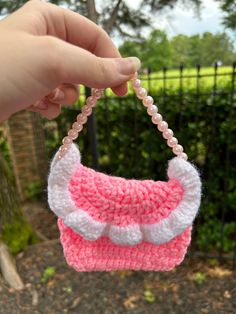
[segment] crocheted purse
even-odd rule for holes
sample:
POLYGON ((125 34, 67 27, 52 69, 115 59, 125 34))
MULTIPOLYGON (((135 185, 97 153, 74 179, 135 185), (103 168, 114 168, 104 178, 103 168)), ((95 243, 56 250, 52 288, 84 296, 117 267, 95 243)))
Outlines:
POLYGON ((180 264, 184 257, 191 239, 191 232, 192 224, 200 206, 201 190, 201 184, 198 172, 191 163, 187 161, 187 157, 168 125, 162 118, 153 102, 153 98, 147 95, 147 91, 141 86, 141 82, 135 74, 132 80, 133 87, 138 98, 141 99, 148 113, 177 157, 169 161, 167 173, 169 178, 168 182, 145 180, 128 180, 123 178, 109 176, 95 171, 82 165, 79 148, 73 142, 81 131, 98 99, 102 96, 102 90, 93 89, 92 94, 88 99, 72 128, 63 140, 63 144, 52 161, 48 183, 48 199, 51 210, 59 217, 58 224, 60 231, 60 237, 67 263, 78 271, 105 271, 126 269, 143 270, 167 271, 180 264))

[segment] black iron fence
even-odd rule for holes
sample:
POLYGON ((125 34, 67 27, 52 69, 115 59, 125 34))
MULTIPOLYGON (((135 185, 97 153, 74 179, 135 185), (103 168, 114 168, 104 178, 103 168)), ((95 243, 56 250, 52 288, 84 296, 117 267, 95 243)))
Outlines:
MULTIPOLYGON (((235 267, 236 253, 236 126, 236 62, 230 67, 221 68, 216 64, 211 68, 206 69, 199 66, 191 70, 185 69, 182 65, 178 70, 172 71, 164 68, 159 72, 148 71, 140 75, 144 85, 149 91, 165 118, 190 157, 200 169, 203 182, 203 193, 202 206, 193 230, 193 242, 190 254, 201 255, 205 257, 232 260, 235 267)), ((89 128, 85 128, 78 141, 82 150, 83 162, 88 165, 108 173, 129 178, 142 178, 165 179, 165 169, 167 161, 172 156, 164 141, 150 121, 142 105, 131 92, 125 97, 117 97, 107 92, 97 105, 94 116, 89 121, 89 128)), ((57 120, 56 132, 47 132, 49 126, 46 126, 46 137, 50 156, 59 144, 59 140, 65 135, 72 122, 75 118, 83 101, 79 101, 76 107, 70 110, 66 109, 57 120)))

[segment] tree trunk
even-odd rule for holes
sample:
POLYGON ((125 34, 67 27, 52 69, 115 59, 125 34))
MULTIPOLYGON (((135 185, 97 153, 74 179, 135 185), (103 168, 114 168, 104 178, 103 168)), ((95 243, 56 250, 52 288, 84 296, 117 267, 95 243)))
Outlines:
POLYGON ((88 18, 95 23, 97 23, 98 15, 97 11, 96 10, 95 1, 93 0, 88 0, 86 1, 88 16, 88 18))
POLYGON ((2 273, 5 280, 13 289, 20 290, 24 288, 24 285, 16 269, 15 263, 7 247, 4 243, 0 241, 0 268, 2 273))
POLYGON ((0 234, 1 236, 3 226, 9 221, 11 221, 16 216, 17 216, 18 209, 20 208, 19 200, 19 196, 16 190, 14 183, 14 177, 0 152, 0 234))
POLYGON ((123 0, 118 0, 116 4, 113 9, 112 13, 110 17, 105 24, 104 28, 108 34, 112 31, 112 29, 114 26, 116 22, 117 17, 120 5, 122 1, 123 0))

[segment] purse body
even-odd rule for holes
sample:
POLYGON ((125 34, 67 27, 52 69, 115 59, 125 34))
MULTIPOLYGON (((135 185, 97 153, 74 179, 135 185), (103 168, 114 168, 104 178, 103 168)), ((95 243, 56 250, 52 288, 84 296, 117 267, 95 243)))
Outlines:
POLYGON ((145 180, 129 180, 122 178, 109 176, 85 167, 81 164, 81 159, 79 148, 73 143, 66 155, 60 160, 55 156, 52 162, 48 183, 48 195, 50 207, 59 218, 58 224, 62 246, 67 263, 78 271, 105 271, 131 269, 136 270, 144 270, 167 271, 172 269, 181 263, 187 251, 191 238, 192 223, 198 211, 201 195, 201 183, 198 173, 192 164, 177 157, 174 158, 168 163, 168 182, 145 180))

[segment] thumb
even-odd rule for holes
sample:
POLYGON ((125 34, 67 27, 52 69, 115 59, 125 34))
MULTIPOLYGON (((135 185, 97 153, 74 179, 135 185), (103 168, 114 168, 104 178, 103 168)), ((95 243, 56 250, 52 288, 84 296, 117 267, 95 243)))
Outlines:
POLYGON ((140 67, 141 64, 139 59, 135 57, 123 58, 104 58, 98 57, 88 51, 81 48, 65 42, 61 40, 56 39, 58 45, 56 54, 53 55, 56 56, 56 61, 60 68, 60 80, 65 83, 82 84, 91 87, 99 88, 114 87, 118 86, 125 82, 127 82, 140 67))

